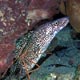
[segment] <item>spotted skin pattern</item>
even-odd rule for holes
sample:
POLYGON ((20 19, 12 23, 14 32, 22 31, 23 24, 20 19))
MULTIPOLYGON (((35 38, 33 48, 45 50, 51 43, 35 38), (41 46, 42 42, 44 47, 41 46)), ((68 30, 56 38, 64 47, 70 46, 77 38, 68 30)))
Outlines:
MULTIPOLYGON (((37 64, 37 63, 39 60, 43 52, 44 53, 45 52, 53 38, 55 37, 57 33, 65 27, 66 27, 66 26, 69 22, 69 18, 67 17, 63 17, 65 18, 61 18, 51 22, 49 22, 40 26, 34 30, 29 32, 28 34, 23 36, 22 39, 22 41, 19 47, 18 45, 17 48, 18 49, 20 50, 20 56, 19 54, 20 61, 22 64, 23 68, 27 70, 28 71, 30 71, 35 65, 39 67, 37 64)), ((28 72, 27 73, 28 75, 28 72)))

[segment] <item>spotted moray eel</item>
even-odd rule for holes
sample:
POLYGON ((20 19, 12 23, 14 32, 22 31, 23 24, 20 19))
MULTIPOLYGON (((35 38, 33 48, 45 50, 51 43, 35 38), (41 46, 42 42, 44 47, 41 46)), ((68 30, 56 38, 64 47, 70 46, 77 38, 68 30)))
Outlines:
POLYGON ((66 27, 66 26, 69 22, 69 18, 68 17, 64 17, 59 19, 58 19, 54 21, 51 21, 42 25, 35 29, 36 30, 31 31, 23 36, 21 40, 20 38, 17 42, 16 40, 17 44, 17 47, 16 45, 17 50, 21 50, 22 49, 22 45, 24 45, 24 49, 23 50, 19 55, 22 55, 21 59, 23 62, 24 60, 27 66, 27 70, 31 70, 39 60, 41 57, 42 53, 44 53, 48 47, 50 43, 57 33, 65 27, 66 27), (33 61, 35 63, 30 62, 33 61), (31 61, 29 61, 30 59, 31 61))

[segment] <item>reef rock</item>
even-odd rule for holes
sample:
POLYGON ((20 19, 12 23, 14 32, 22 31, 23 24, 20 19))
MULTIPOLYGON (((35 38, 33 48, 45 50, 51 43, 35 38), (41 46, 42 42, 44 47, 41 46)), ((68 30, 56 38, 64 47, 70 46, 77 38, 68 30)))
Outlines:
POLYGON ((60 13, 59 12, 58 7, 59 9, 59 5, 58 1, 54 0, 40 0, 42 1, 38 0, 37 1, 35 0, 31 0, 30 5, 28 7, 28 12, 27 19, 30 19, 32 21, 32 25, 33 24, 40 21, 41 20, 45 19, 49 19, 50 18, 56 14, 60 13))
POLYGON ((54 15, 57 14, 58 11, 56 9, 58 6, 58 2, 55 1, 57 0, 41 0, 43 1, 37 0, 0 0, 0 74, 1 76, 3 72, 3 75, 12 64, 13 60, 14 56, 15 58, 15 53, 13 57, 12 51, 16 50, 15 49, 15 41, 21 36, 25 33, 27 33, 27 31, 32 29, 34 26, 34 24, 41 20, 49 18, 54 15), (8 59, 8 63, 7 61, 8 59))
POLYGON ((16 47, 12 45, 14 44, 6 43, 1 43, 0 46, 0 79, 1 77, 2 76, 6 73, 7 69, 11 66, 13 61, 14 55, 12 52, 15 48, 16 47))
POLYGON ((78 32, 80 32, 80 0, 66 0, 65 4, 63 1, 63 0, 61 2, 60 9, 62 13, 68 15, 70 18, 70 22, 73 28, 78 32))

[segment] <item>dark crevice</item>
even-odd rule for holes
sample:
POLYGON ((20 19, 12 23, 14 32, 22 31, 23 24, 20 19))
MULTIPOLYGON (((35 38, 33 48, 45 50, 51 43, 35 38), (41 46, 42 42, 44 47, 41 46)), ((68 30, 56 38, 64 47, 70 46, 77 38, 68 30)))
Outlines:
POLYGON ((58 46, 51 52, 54 53, 58 51, 62 51, 61 50, 67 49, 67 47, 59 46, 58 46))

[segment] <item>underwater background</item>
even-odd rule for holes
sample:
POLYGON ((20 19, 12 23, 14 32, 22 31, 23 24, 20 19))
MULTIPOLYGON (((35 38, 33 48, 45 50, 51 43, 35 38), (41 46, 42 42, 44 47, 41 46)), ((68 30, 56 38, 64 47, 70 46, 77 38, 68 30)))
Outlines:
MULTIPOLYGON (((12 22, 11 22, 9 27, 4 27, 4 32, 3 31, 2 32, 3 27, 1 23, 0 30, 0 67, 0 80, 28 80, 25 70, 20 62, 20 58, 23 59, 18 55, 20 55, 18 50, 16 49, 22 47, 25 41, 25 39, 30 41, 28 43, 32 40, 32 32, 29 34, 30 31, 34 30, 43 24, 47 23, 51 21, 55 21, 57 19, 68 16, 70 21, 68 22, 70 23, 59 32, 57 34, 51 42, 46 50, 41 56, 37 64, 40 66, 38 70, 35 70, 37 68, 35 65, 32 70, 34 70, 36 71, 34 71, 29 74, 30 78, 30 80, 80 80, 80 25, 80 15, 79 11, 80 6, 79 5, 80 1, 76 0, 42 0, 42 2, 41 2, 38 0, 30 0, 30 2, 27 0, 26 1, 25 3, 25 0, 16 0, 16 4, 15 4, 13 0, 10 0, 12 1, 8 3, 3 0, 2 4, 0 1, 1 6, 0 11, 1 9, 4 13, 5 10, 2 8, 6 6, 9 7, 11 7, 14 11, 10 13, 6 14, 6 16, 10 16, 7 18, 5 17, 3 17, 9 20, 8 18, 12 16, 15 14, 18 19, 18 20, 14 22, 14 19, 11 18, 12 22), (1 60, 7 60, 8 62, 2 64, 1 60), (20 12, 20 10, 26 10, 26 12, 24 11, 22 13, 18 13, 20 12), (7 4, 9 4, 11 3, 12 5, 7 6, 7 4), (13 7, 14 7, 13 3, 14 4, 16 5, 14 9, 13 7), (7 33, 3 35, 3 34, 5 31, 7 33), (20 14, 22 15, 24 16, 20 17, 20 14), (4 76, 3 77, 1 77, 2 75, 4 76), (19 9, 17 8, 18 6, 19 8, 19 9), (25 19, 26 23, 24 21, 25 19), (4 75, 3 75, 3 71, 4 73, 4 75), (45 3, 44 5, 42 4, 45 3), (44 6, 39 6, 42 5, 44 6), (78 11, 77 13, 75 12, 78 11), (27 28, 26 26, 27 24, 27 28), (35 14, 32 14, 33 13, 35 14)), ((0 12, 0 17, 1 15, 1 10, 0 12)), ((8 20, 7 24, 9 22, 8 20)), ((5 22, 4 25, 6 25, 5 22)), ((25 48, 24 52, 26 50, 25 48)), ((1 17, 0 19, 1 21, 1 17)), ((15 16, 14 17, 15 19, 15 16)))

